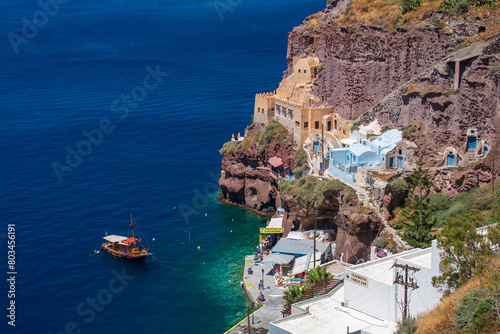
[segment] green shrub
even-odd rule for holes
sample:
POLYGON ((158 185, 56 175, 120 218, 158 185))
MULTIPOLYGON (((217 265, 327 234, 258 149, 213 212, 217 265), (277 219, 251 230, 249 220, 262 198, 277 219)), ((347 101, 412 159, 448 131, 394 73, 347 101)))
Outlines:
POLYGON ((389 127, 387 125, 383 125, 381 128, 381 132, 383 133, 389 130, 389 127))
POLYGON ((296 178, 300 178, 301 177, 303 172, 303 168, 301 167, 295 167, 297 168, 293 169, 293 174, 294 174, 296 178))
POLYGON ((403 0, 400 7, 402 14, 405 14, 409 12, 417 10, 420 6, 421 4, 421 0, 403 0))
POLYGON ((344 201, 345 203, 349 203, 351 200, 359 198, 358 197, 356 191, 352 188, 351 187, 347 187, 347 189, 344 195, 344 201))
POLYGON ((454 5, 448 12, 453 15, 461 15, 467 13, 469 9, 469 5, 467 1, 465 0, 461 1, 457 1, 454 5))
POLYGON ((464 41, 460 43, 456 46, 454 51, 457 51, 470 45, 471 43, 471 42, 467 40, 468 41, 464 41))
POLYGON ((288 194, 293 185, 295 181, 293 181, 281 180, 279 184, 279 189, 281 194, 288 194))
POLYGON ((493 75, 499 72, 500 70, 500 65, 494 65, 490 68, 489 73, 491 75, 493 75))
POLYGON ((319 74, 322 70, 324 66, 324 63, 321 62, 318 67, 318 72, 319 74))
POLYGON ((330 195, 333 194, 337 195, 340 191, 344 190, 346 187, 342 182, 336 179, 331 179, 333 180, 329 180, 321 182, 316 186, 314 190, 316 194, 317 202, 318 204, 322 203, 325 199, 325 194, 330 193, 330 195))
POLYGON ((219 153, 223 156, 227 153, 229 148, 231 147, 232 143, 230 140, 228 143, 227 141, 219 151, 219 153))
POLYGON ((364 5, 362 8, 363 13, 364 12, 368 12, 370 7, 368 5, 364 5))
POLYGON ((452 200, 451 196, 440 193, 429 194, 429 204, 437 211, 443 211, 448 210, 451 205, 452 201, 452 200))
POLYGON ((373 246, 381 248, 385 248, 389 242, 390 240, 387 238, 383 236, 381 236, 377 238, 372 242, 373 246))
POLYGON ((392 193, 397 196, 401 196, 407 193, 408 189, 408 185, 406 181, 405 180, 400 178, 395 178, 397 179, 393 179, 390 183, 390 188, 392 193))
POLYGON ((353 0, 349 0, 347 3, 345 10, 345 15, 348 16, 349 12, 352 8, 353 0))
POLYGON ((349 129, 352 131, 356 131, 360 129, 359 126, 355 125, 354 125, 349 129))
POLYGON ((403 138, 407 138, 410 134, 415 132, 416 131, 416 127, 415 125, 411 125, 404 128, 403 129, 402 134, 403 138))
POLYGON ((397 329, 396 334, 414 334, 417 329, 417 322, 415 318, 405 318, 402 322, 398 322, 398 326, 397 329))
POLYGON ((306 152, 304 148, 300 147, 294 154, 294 160, 297 167, 302 167, 302 166, 307 164, 308 162, 307 152, 306 152))

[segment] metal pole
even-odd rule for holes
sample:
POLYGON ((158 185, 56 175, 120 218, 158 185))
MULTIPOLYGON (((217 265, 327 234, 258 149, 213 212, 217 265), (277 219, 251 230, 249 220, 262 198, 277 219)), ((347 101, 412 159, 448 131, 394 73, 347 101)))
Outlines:
POLYGON ((324 125, 322 122, 322 167, 321 169, 322 173, 325 167, 324 154, 324 125))
POLYGON ((404 310, 403 319, 404 321, 407 317, 408 302, 407 298, 408 288, 408 267, 406 264, 405 269, 405 284, 404 291, 405 289, 404 302, 404 310))
POLYGON ((313 269, 315 269, 316 261, 316 231, 317 219, 317 215, 316 218, 314 231, 314 235, 313 250, 313 269))
POLYGON ((247 306, 247 318, 248 322, 247 320, 248 324, 248 334, 252 333, 251 332, 250 316, 250 308, 251 307, 247 306))
POLYGON ((262 290, 264 290, 264 269, 262 269, 262 290))
POLYGON ((495 160, 496 159, 492 158, 492 209, 495 204, 494 184, 495 178, 495 160))

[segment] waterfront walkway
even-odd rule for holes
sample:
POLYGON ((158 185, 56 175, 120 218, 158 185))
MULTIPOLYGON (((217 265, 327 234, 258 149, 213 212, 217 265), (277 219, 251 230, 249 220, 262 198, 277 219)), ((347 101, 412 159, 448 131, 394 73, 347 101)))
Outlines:
MULTIPOLYGON (((276 287, 273 270, 273 265, 269 263, 262 263, 258 260, 257 262, 253 260, 255 256, 246 256, 242 285, 249 300, 249 304, 252 302, 256 309, 250 316, 250 333, 267 333, 269 330, 269 322, 282 318, 281 311, 283 307, 283 301, 282 297, 285 289, 276 287), (261 291, 265 295, 265 301, 260 304, 257 300, 261 291), (259 284, 264 276, 264 289, 259 291, 259 284), (249 273, 248 268, 251 267, 254 273, 249 273)), ((226 334, 236 334, 249 333, 248 328, 248 319, 246 318, 225 333, 226 334)), ((266 257, 264 255, 264 262, 266 257)))

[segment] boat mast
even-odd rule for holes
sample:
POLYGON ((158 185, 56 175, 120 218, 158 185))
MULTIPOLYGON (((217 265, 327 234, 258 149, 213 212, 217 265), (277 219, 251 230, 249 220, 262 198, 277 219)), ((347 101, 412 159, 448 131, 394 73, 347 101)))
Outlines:
POLYGON ((136 240, 135 236, 134 225, 132 213, 130 213, 131 223, 132 230, 134 243, 134 248, 138 247, 136 245, 136 241, 134 240, 136 240))

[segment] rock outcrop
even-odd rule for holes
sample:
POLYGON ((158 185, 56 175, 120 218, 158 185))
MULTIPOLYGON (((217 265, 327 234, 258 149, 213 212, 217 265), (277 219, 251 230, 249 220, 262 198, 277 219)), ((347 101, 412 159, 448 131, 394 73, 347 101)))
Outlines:
MULTIPOLYGON (((267 148, 263 152, 259 149, 257 143, 246 149, 242 148, 231 149, 224 155, 221 165, 222 172, 219 182, 221 193, 223 199, 235 204, 242 205, 266 214, 276 211, 276 199, 279 192, 276 178, 272 173, 269 159, 276 156, 282 159, 284 170, 295 168, 293 157, 293 145, 291 141, 285 142, 273 138, 267 148)), ((253 131, 248 131, 247 136, 249 136, 262 128, 256 125, 253 131)))
POLYGON ((356 263, 359 259, 369 260, 370 250, 370 245, 375 238, 381 226, 381 220, 372 209, 365 207, 360 207, 358 201, 353 199, 347 204, 343 204, 344 190, 337 195, 333 194, 326 195, 324 200, 317 209, 305 207, 300 201, 289 195, 280 195, 280 203, 286 212, 283 224, 285 228, 285 236, 291 229, 304 230, 313 230, 316 223, 316 229, 327 230, 331 230, 331 239, 335 240, 336 246, 334 258, 338 260, 342 260, 350 263, 356 263))

